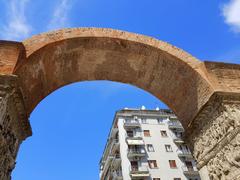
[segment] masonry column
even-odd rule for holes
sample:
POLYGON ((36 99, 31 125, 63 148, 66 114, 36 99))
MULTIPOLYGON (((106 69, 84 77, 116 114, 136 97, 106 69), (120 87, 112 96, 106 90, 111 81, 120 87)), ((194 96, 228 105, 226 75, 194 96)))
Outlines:
POLYGON ((203 108, 189 127, 188 126, 186 137, 192 149, 195 158, 196 158, 201 177, 204 180, 240 180, 240 94, 236 93, 219 93, 214 94, 209 101, 203 108))
POLYGON ((0 180, 11 180, 11 173, 15 166, 15 161, 19 147, 22 142, 26 138, 31 135, 31 130, 27 115, 26 114, 24 105, 21 93, 17 83, 17 77, 15 76, 0 75, 0 180))

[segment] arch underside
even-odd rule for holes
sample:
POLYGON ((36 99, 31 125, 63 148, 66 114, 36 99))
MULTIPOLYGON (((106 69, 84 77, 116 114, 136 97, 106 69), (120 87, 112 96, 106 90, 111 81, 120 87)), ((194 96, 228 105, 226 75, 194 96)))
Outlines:
POLYGON ((239 158, 239 121, 240 65, 211 62, 203 63, 182 50, 164 42, 148 37, 131 33, 108 29, 84 28, 64 29, 35 36, 22 42, 16 42, 0 41, 0 52, 1 110, 2 132, 0 145, 5 149, 1 154, 2 170, 0 174, 0 179, 10 179, 10 174, 15 165, 16 154, 22 141, 32 134, 28 117, 40 101, 58 88, 74 82, 97 80, 107 80, 130 84, 138 87, 154 95, 168 105, 175 113, 185 128, 187 140, 200 169, 200 175, 207 178, 223 177, 233 179, 239 177, 238 166, 231 161, 237 162, 239 158), (223 167, 229 167, 226 174, 223 167), (215 172, 224 172, 219 174, 215 172))
POLYGON ((212 89, 206 78, 202 75, 202 71, 198 69, 201 62, 196 60, 183 60, 174 53, 172 54, 165 50, 159 49, 155 42, 155 46, 121 38, 111 37, 77 37, 65 38, 44 44, 42 40, 38 50, 36 45, 31 48, 31 43, 37 40, 36 36, 31 40, 27 40, 25 44, 27 52, 27 59, 15 68, 14 74, 18 75, 28 114, 30 114, 34 108, 42 99, 55 90, 63 86, 74 82, 94 80, 108 80, 130 84, 136 86, 149 92, 164 102, 175 112, 182 122, 186 127, 199 110, 201 106, 205 103, 212 93, 212 89))

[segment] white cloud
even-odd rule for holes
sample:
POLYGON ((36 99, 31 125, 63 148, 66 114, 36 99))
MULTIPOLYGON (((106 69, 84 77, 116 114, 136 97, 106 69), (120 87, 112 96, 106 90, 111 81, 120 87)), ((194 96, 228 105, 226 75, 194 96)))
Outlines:
POLYGON ((230 25, 235 32, 240 32, 240 0, 230 0, 230 2, 224 5, 222 9, 224 17, 225 17, 225 22, 230 25))
POLYGON ((48 28, 50 30, 62 28, 68 25, 68 14, 71 7, 71 3, 72 4, 70 0, 60 0, 60 1, 56 6, 53 12, 53 16, 49 23, 48 28))
POLYGON ((26 13, 26 6, 29 1, 30 0, 8 0, 6 3, 7 7, 6 9, 7 15, 6 24, 0 25, 3 27, 1 28, 0 26, 0 33, 1 39, 16 40, 21 40, 29 36, 31 32, 32 27, 28 24, 25 13, 26 13))

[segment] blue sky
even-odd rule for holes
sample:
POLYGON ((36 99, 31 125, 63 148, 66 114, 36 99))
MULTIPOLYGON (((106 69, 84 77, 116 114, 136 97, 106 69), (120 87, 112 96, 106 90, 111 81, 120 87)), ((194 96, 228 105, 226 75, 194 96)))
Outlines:
MULTIPOLYGON (((204 0, 200 1, 188 0, 183 1, 175 0, 150 0, 146 1, 140 0, 104 0, 100 1, 94 0, 53 0, 49 1, 43 0, 0 0, 0 39, 19 41, 39 33, 66 27, 102 27, 118 29, 148 35, 170 43, 183 49, 202 60, 224 61, 231 63, 240 63, 240 0, 204 0)), ((76 83, 62 88, 56 91, 43 100, 32 113, 30 119, 34 135, 22 144, 17 160, 17 164, 13 174, 13 180, 75 180, 79 179, 98 180, 98 164, 115 111, 125 107, 139 107, 144 104, 147 108, 165 107, 165 105, 148 93, 133 86, 110 82, 86 82, 76 83)))

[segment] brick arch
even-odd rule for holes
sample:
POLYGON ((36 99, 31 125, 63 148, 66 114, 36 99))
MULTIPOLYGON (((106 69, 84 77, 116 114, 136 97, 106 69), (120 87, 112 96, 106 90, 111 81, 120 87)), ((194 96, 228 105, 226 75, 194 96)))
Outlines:
POLYGON ((14 74, 18 75, 21 88, 27 112, 30 114, 37 104, 50 93, 63 86, 74 82, 94 80, 107 80, 131 84, 149 92, 167 104, 179 117, 185 127, 190 123, 202 107, 213 93, 213 88, 206 75, 203 63, 189 54, 169 44, 146 36, 110 29, 84 28, 78 28, 74 29, 64 29, 57 31, 37 35, 23 42, 26 52, 26 58, 17 64, 14 70, 14 74))

